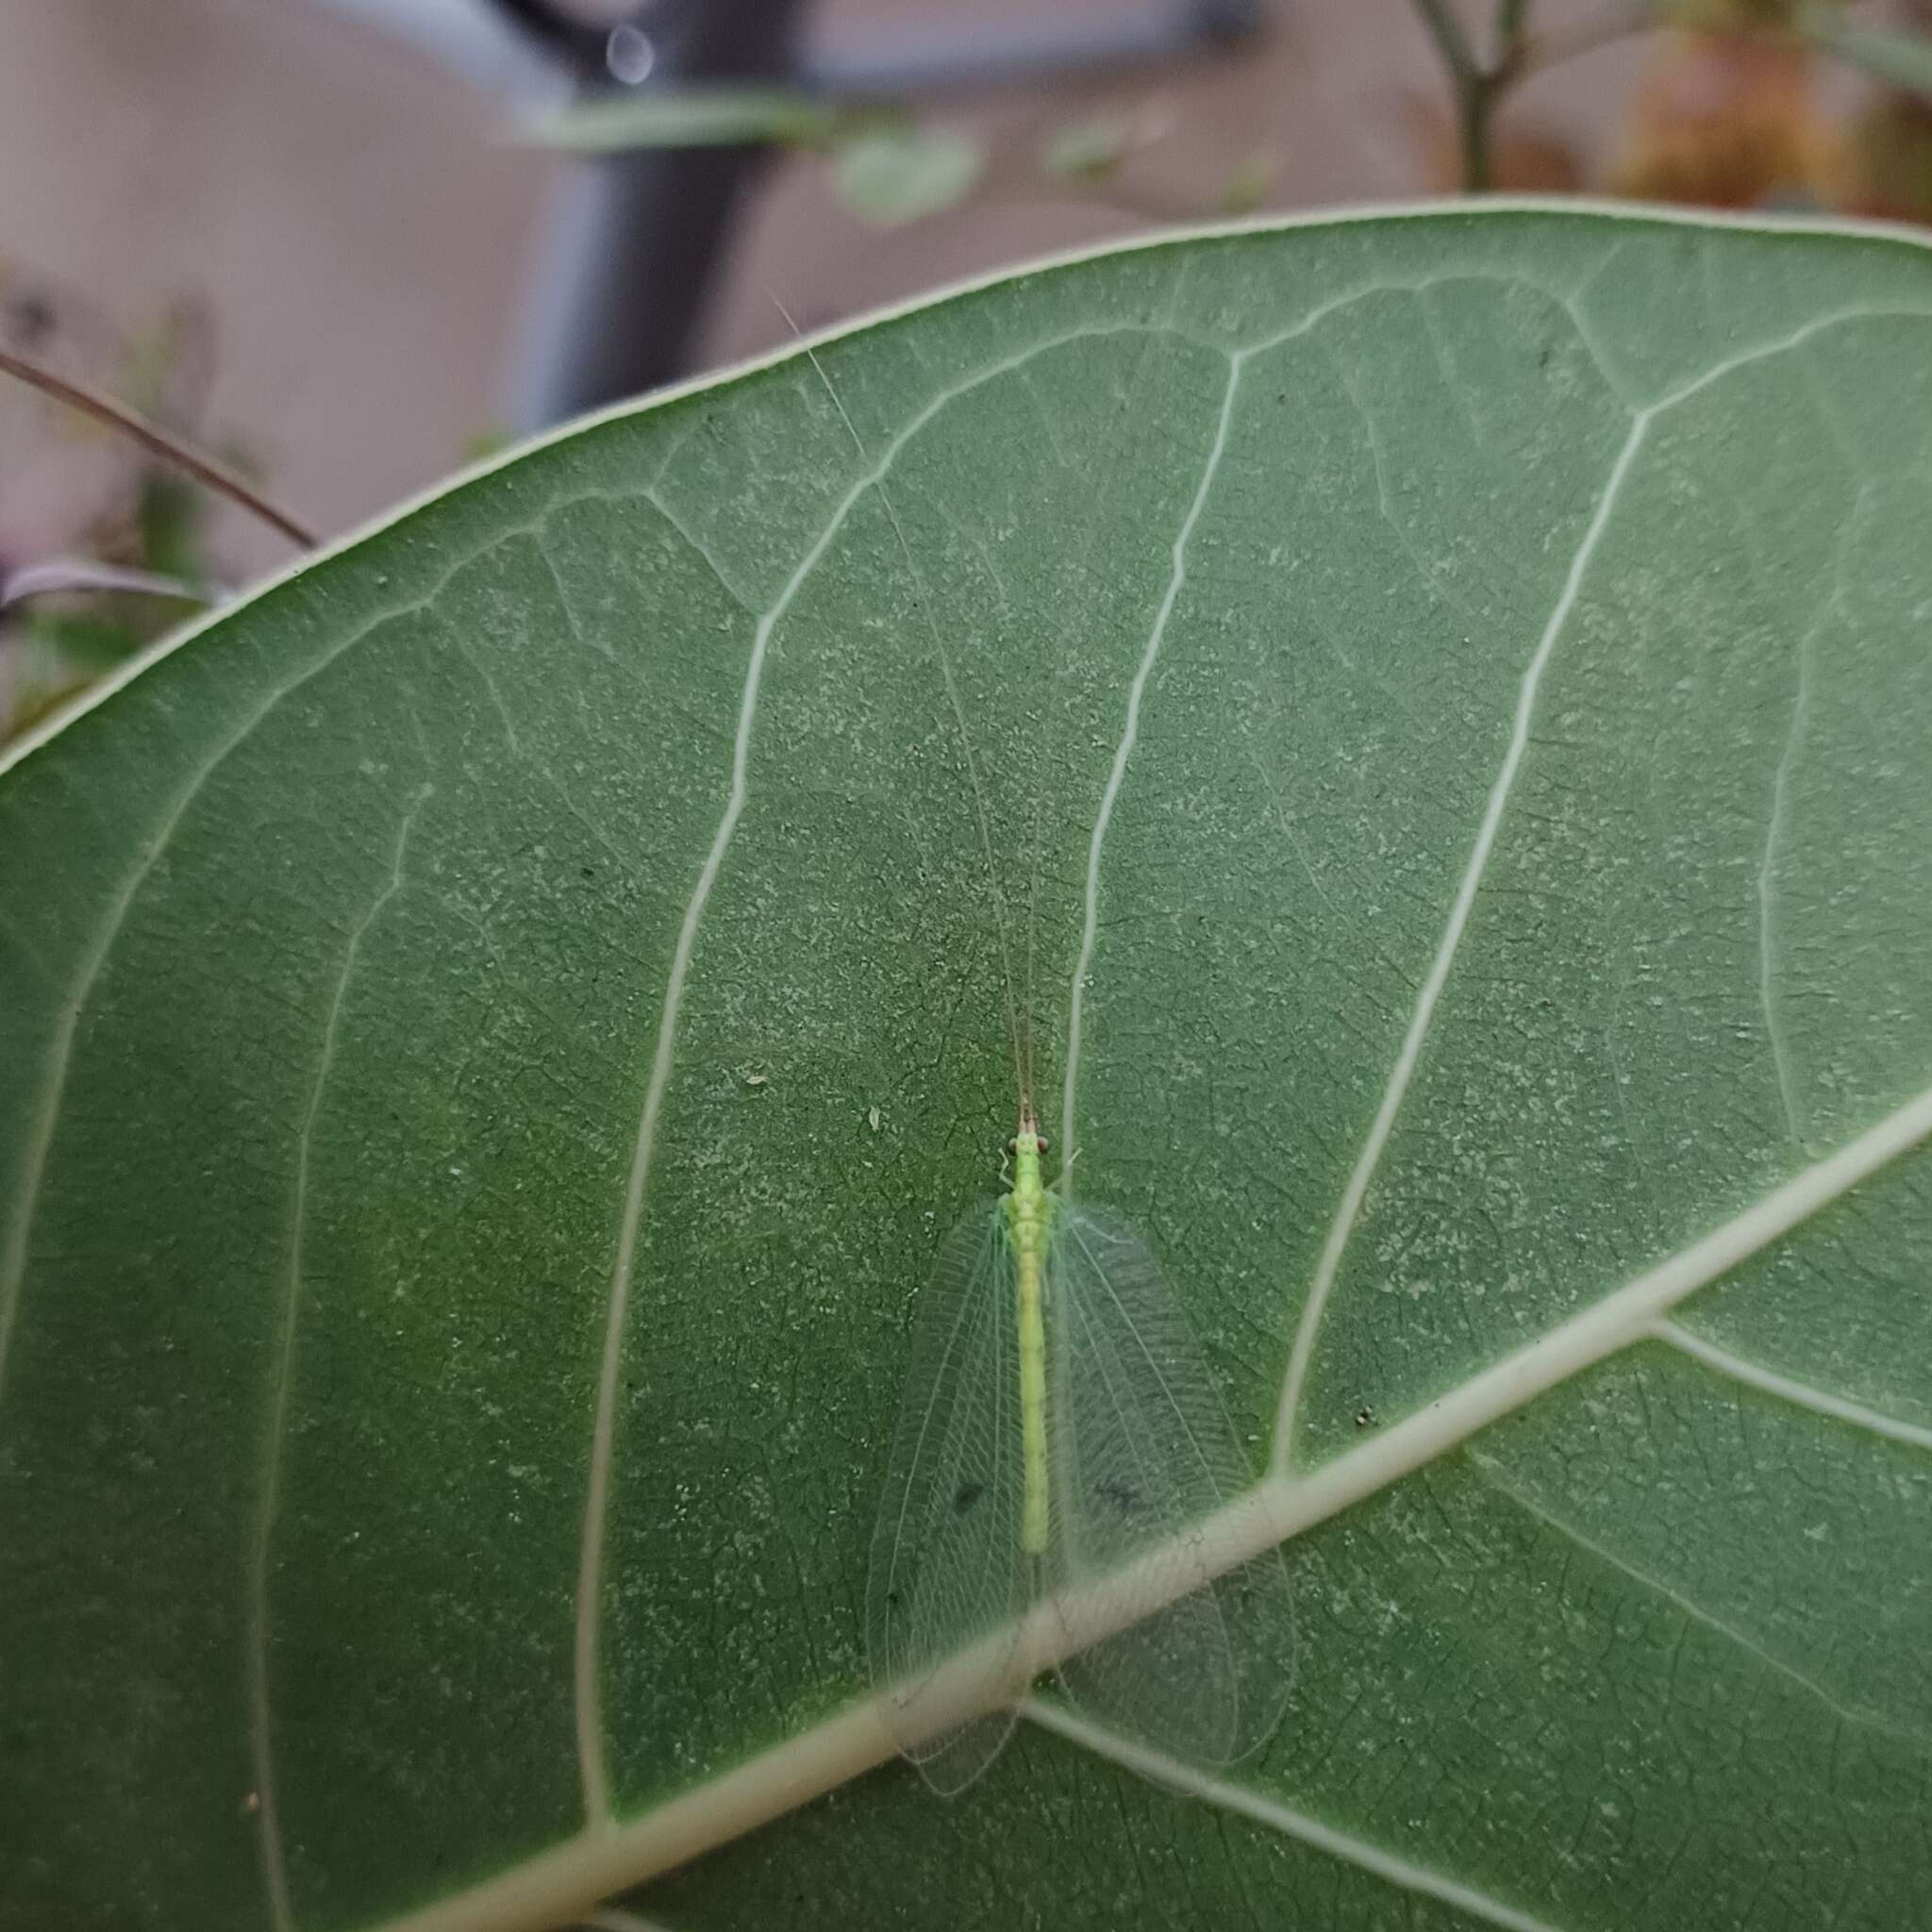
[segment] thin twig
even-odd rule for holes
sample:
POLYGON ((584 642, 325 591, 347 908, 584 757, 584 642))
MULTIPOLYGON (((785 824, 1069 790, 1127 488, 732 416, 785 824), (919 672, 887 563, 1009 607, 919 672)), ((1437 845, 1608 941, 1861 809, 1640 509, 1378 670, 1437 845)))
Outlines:
POLYGON ((1500 56, 1495 70, 1484 67, 1448 0, 1415 0, 1415 6, 1449 73, 1456 100, 1463 190, 1473 194, 1490 188, 1489 123, 1499 76, 1505 72, 1507 56, 1500 56))
POLYGON ((1415 0, 1417 9, 1458 87, 1476 77, 1481 71, 1461 25, 1446 0, 1415 0))
POLYGON ((37 361, 0 347, 0 370, 114 427, 160 458, 179 468, 213 491, 223 494, 305 548, 314 548, 320 541, 315 533, 264 498, 232 469, 196 451, 108 396, 52 372, 37 361))
POLYGON ((1464 191, 1479 193, 1492 185, 1491 137, 1495 110, 1507 92, 1527 75, 1658 24, 1662 12, 1656 0, 1625 0, 1610 13, 1553 33, 1534 34, 1530 29, 1531 0, 1498 0, 1489 58, 1480 58, 1450 0, 1414 0, 1415 7, 1447 70, 1455 96, 1464 191))

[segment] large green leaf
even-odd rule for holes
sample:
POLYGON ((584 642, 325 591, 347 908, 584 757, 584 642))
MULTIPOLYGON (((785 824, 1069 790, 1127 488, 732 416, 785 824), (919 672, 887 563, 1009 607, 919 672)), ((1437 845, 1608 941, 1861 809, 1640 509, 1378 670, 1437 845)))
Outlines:
POLYGON ((1168 243, 1018 277, 575 432, 465 481, 198 631, 14 761, 0 784, 0 1923, 13 1926, 535 1926, 617 1893, 662 1924, 1895 1926, 1917 1919, 1932 1856, 1932 256, 1912 240, 1504 208, 1374 219, 1168 243), (1010 954, 1081 1190, 1141 1224, 1189 1302, 1256 1462, 1255 1495, 1201 1532, 1215 1561, 1288 1538, 1300 1622, 1295 1698, 1260 1759, 1206 1779, 1041 1705, 987 1779, 945 1807, 887 1757, 858 1639, 864 1559, 913 1298, 946 1226, 990 1182, 1014 1108, 1002 954, 1010 954))

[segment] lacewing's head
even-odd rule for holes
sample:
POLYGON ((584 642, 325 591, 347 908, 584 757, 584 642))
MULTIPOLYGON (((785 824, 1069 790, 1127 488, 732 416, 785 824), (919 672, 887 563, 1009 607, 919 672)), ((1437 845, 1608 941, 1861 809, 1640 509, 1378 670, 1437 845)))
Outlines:
POLYGON ((1017 1156, 1024 1152, 1039 1156, 1047 1153, 1048 1143, 1040 1131, 1036 1115, 1030 1103, 1023 1103, 1016 1135, 1008 1144, 1008 1154, 1017 1156))

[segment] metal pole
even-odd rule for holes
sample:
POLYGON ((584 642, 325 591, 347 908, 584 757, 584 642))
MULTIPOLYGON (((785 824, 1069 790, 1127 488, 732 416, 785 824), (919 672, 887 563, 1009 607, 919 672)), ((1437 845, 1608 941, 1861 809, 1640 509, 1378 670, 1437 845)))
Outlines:
MULTIPOLYGON (((638 151, 577 164, 564 188, 543 241, 516 407, 519 429, 534 429, 668 382, 682 372, 736 210, 765 151, 752 146, 638 151)), ((783 83, 793 70, 793 34, 802 0, 691 0, 680 6, 658 0, 600 43, 599 74, 583 75, 586 86, 615 86, 611 67, 653 85, 783 83)))

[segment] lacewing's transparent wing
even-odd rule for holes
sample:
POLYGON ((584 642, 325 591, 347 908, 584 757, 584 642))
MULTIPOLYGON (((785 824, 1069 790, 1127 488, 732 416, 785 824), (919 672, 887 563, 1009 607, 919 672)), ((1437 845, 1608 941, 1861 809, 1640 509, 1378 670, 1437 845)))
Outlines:
POLYGON ((1285 1559, 1276 1549, 1220 1575, 1209 1574, 1198 1535, 1205 1519, 1252 1487, 1255 1478, 1191 1326, 1142 1240, 1122 1218, 1077 1202, 1058 1202, 1050 1224, 1046 1278, 1049 1330, 1049 1447, 1055 1507, 1046 1582, 1052 1591, 1106 1589, 1109 1574, 1150 1555, 1174 1599, 1165 1607, 1062 1661, 1058 1674, 1070 1700, 1097 1721, 1195 1765, 1225 1765, 1254 1753, 1278 1724, 1291 1688, 1296 1638, 1285 1559))
MULTIPOLYGON (((1031 1591, 1021 1545, 1024 1487, 1013 1257, 1003 1206, 989 1200, 971 1212, 948 1239, 919 1306, 906 1385, 869 1564, 866 1630, 870 1672, 900 1746, 937 1791, 949 1794, 966 1786, 997 1754, 1016 1721, 1010 1705, 928 1736, 919 1709, 920 1694, 936 1671, 972 1644, 1007 1627, 1014 1641, 1031 1591)), ((1011 1644, 987 1659, 988 1688, 1011 1667, 1011 1644)))
POLYGON ((992 1760, 1016 1721, 1010 1703, 936 1733, 919 1700, 935 1674, 990 1637, 1004 1636, 975 1658, 988 1704, 1011 1691, 1020 1620, 1041 1593, 1103 1591, 1124 1566, 1153 1562, 1166 1606, 1062 1661, 1057 1674, 1070 1701, 1103 1724, 1194 1765, 1224 1766, 1256 1750, 1279 1721, 1293 1675, 1294 1636, 1286 1566, 1278 1550, 1213 1576, 1200 1541, 1203 1523, 1255 1482, 1193 1332, 1145 1245, 1125 1222, 1102 1210, 1054 1199, 1049 1215, 1044 1274, 1049 1536, 1043 1559, 1028 1559, 1022 1547, 1024 1490, 1015 1260, 1002 1203, 980 1207, 949 1238, 921 1304, 867 1580, 867 1646, 872 1675, 901 1749, 940 1792, 958 1791, 992 1760))

